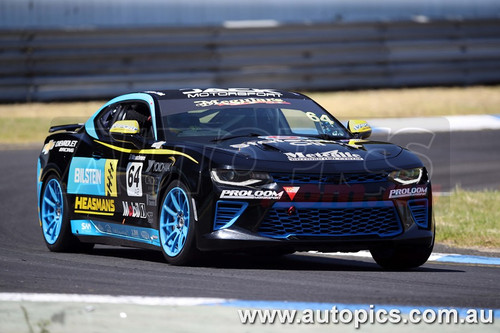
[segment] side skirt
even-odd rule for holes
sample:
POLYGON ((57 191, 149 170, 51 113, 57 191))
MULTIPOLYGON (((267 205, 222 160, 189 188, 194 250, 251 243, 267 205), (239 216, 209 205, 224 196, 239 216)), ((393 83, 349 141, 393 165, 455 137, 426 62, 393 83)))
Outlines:
POLYGON ((114 245, 129 245, 136 244, 137 247, 156 248, 160 247, 159 236, 158 230, 148 228, 126 225, 112 223, 93 220, 71 220, 71 225, 72 233, 83 241, 109 244, 114 245), (110 242, 110 239, 115 240, 110 242))

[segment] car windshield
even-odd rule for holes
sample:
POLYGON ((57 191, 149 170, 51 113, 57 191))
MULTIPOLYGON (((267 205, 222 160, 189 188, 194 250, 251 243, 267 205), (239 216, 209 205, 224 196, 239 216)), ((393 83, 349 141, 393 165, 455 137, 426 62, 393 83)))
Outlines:
POLYGON ((257 98, 251 98, 233 99, 228 98, 213 100, 194 100, 188 99, 160 100, 160 106, 166 139, 176 139, 214 142, 233 139, 237 137, 266 136, 301 136, 325 139, 344 139, 352 137, 347 130, 333 117, 311 100, 297 99, 257 98))

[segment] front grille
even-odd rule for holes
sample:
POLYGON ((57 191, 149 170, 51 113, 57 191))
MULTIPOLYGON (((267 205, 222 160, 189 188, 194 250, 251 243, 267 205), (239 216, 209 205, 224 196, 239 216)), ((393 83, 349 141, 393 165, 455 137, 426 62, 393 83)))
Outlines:
POLYGON ((376 182, 387 181, 388 172, 371 173, 367 172, 365 173, 344 173, 325 175, 292 174, 277 173, 273 173, 272 176, 275 182, 279 183, 300 184, 314 184, 321 183, 344 184, 354 184, 376 182))
POLYGON ((389 237, 402 233, 402 227, 395 209, 391 202, 382 202, 372 203, 362 202, 360 203, 296 203, 295 208, 295 214, 289 215, 290 204, 284 205, 280 203, 275 204, 261 224, 258 231, 261 235, 272 238, 305 237, 331 237, 354 236, 372 236, 389 237))
POLYGON ((244 202, 221 201, 217 201, 216 207, 213 230, 217 230, 229 227, 239 218, 248 205, 248 203, 244 202))
POLYGON ((424 228, 428 228, 428 203, 427 199, 422 199, 418 200, 412 200, 407 203, 409 207, 414 220, 419 227, 424 228))

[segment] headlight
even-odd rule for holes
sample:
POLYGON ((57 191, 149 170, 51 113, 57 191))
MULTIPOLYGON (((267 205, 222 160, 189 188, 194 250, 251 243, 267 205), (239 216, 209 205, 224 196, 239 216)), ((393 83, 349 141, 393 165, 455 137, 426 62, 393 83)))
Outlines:
POLYGON ((230 169, 213 169, 211 172, 211 176, 213 181, 219 184, 237 186, 250 186, 263 185, 268 183, 272 181, 272 177, 268 173, 262 172, 245 171, 230 169))
POLYGON ((393 171, 389 174, 389 178, 397 183, 405 185, 416 184, 418 184, 422 178, 423 174, 423 168, 412 168, 414 169, 410 169, 393 171))

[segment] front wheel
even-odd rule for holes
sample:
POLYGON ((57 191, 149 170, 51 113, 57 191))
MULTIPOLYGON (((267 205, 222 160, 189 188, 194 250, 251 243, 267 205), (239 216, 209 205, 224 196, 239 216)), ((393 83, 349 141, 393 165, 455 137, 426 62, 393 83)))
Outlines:
POLYGON ((425 246, 404 246, 385 248, 379 248, 370 250, 373 258, 379 266, 385 269, 404 270, 418 267, 422 265, 427 261, 431 254, 433 249, 433 244, 429 247, 425 246))
POLYGON ((41 196, 40 211, 40 217, 42 232, 46 245, 50 251, 55 252, 86 251, 92 249, 93 244, 81 243, 71 232, 70 222, 68 216, 68 209, 67 199, 61 181, 54 175, 50 175, 44 183, 41 196))
POLYGON ((174 181, 168 187, 161 206, 159 225, 159 237, 162 251, 168 263, 176 265, 184 265, 192 262, 195 258, 198 252, 195 246, 193 209, 192 205, 190 192, 185 184, 179 181, 174 181))

